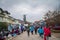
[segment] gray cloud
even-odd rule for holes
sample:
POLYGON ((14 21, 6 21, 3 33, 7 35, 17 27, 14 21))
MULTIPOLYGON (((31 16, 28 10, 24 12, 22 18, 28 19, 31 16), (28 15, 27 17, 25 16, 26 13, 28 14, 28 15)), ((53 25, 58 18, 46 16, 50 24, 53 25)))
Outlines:
POLYGON ((60 5, 59 7, 60 3, 60 0, 0 0, 0 7, 4 9, 4 10, 8 10, 11 14, 12 17, 22 19, 24 14, 28 15, 27 16, 27 20, 33 22, 33 21, 42 19, 43 15, 49 10, 53 10, 57 9, 60 10, 60 5))

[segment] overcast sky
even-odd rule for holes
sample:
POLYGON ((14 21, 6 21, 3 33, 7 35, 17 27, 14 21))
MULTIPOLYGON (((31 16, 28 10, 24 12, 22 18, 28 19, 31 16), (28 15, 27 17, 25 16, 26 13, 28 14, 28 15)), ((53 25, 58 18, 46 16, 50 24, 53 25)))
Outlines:
POLYGON ((33 22, 37 20, 41 20, 42 19, 44 14, 49 10, 54 11, 52 10, 59 9, 60 1, 60 0, 0 0, 0 8, 1 8, 10 12, 12 17, 19 19, 23 20, 21 19, 23 19, 23 15, 26 14, 27 16, 27 21, 33 22))

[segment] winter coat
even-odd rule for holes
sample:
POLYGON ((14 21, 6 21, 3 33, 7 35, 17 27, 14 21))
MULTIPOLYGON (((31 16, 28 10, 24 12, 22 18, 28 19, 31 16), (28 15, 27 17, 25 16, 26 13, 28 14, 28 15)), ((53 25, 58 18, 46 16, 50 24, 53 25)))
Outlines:
POLYGON ((34 26, 31 26, 30 29, 30 31, 34 31, 34 26))
POLYGON ((51 34, 51 32, 49 28, 44 27, 44 36, 49 36, 47 35, 51 34))
POLYGON ((38 28, 38 32, 39 34, 44 33, 44 30, 40 28, 38 28))

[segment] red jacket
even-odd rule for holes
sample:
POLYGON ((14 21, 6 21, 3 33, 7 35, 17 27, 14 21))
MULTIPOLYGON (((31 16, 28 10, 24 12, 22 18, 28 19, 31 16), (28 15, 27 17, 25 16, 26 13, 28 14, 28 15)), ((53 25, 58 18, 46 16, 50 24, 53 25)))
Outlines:
POLYGON ((49 28, 44 27, 44 36, 49 36, 47 35, 51 34, 51 32, 49 28))

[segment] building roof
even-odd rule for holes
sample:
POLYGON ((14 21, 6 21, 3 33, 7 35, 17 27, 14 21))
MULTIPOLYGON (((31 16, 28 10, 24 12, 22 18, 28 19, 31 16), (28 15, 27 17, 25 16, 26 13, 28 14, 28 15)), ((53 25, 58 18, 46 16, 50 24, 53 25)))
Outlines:
POLYGON ((10 14, 8 11, 3 11, 3 13, 10 14))

